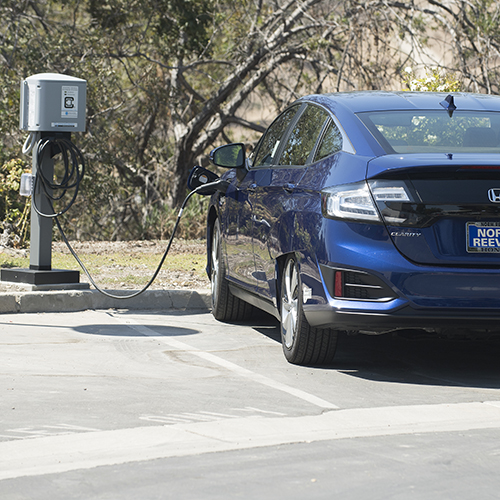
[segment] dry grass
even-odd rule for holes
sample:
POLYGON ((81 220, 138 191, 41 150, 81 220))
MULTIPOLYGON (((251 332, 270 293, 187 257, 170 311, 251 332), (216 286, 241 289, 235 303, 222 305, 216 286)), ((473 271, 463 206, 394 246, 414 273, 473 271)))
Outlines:
MULTIPOLYGON (((138 289, 143 287, 150 279, 157 267, 167 246, 167 241, 137 241, 135 242, 73 242, 73 247, 99 287, 107 289, 138 289)), ((173 244, 158 276, 151 288, 156 289, 205 289, 209 287, 209 281, 205 273, 206 261, 206 244, 204 240, 177 241, 173 244)), ((27 251, 0 248, 0 268, 29 267, 29 255, 27 251)), ((80 269, 78 264, 63 243, 53 243, 52 264, 53 269, 80 269)), ((89 282, 85 274, 81 271, 81 282, 89 282)))

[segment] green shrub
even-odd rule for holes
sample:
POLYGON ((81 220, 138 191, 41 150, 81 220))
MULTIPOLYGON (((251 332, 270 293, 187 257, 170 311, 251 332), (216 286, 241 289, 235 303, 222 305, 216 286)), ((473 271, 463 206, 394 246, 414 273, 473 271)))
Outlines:
POLYGON ((25 246, 29 237, 29 226, 31 199, 27 198, 21 197, 19 193, 21 174, 30 170, 24 161, 20 159, 12 159, 0 167, 0 227, 3 232, 1 242, 3 246, 10 246, 21 248, 25 246))

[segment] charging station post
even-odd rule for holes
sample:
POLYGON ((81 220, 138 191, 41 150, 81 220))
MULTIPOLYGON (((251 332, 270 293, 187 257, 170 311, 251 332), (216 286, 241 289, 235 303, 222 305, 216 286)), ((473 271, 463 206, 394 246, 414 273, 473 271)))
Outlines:
MULTIPOLYGON (((60 137, 70 137, 71 132, 85 132, 86 88, 86 81, 81 79, 59 74, 43 73, 29 77, 21 83, 20 129, 29 131, 32 154, 32 175, 31 180, 41 175, 51 183, 54 175, 54 156, 58 151, 50 146, 39 155, 39 146, 42 140, 60 137)), ((30 193, 32 197, 30 247, 30 269, 2 269, 0 279, 7 282, 20 283, 45 288, 88 288, 88 284, 79 282, 80 271, 52 269, 52 218, 54 210, 50 199, 51 191, 45 185, 43 189, 40 183, 35 183, 35 189, 30 193)), ((24 145, 23 152, 29 152, 24 145)))
MULTIPOLYGON (((30 269, 36 271, 51 271, 52 267, 51 263, 52 257, 52 219, 40 216, 35 209, 35 203, 45 213, 50 212, 51 207, 48 199, 39 187, 36 191, 32 192, 32 199, 30 229, 30 269)), ((32 175, 36 176, 39 169, 43 171, 48 178, 53 178, 54 170, 54 166, 53 159, 44 157, 41 165, 38 165, 38 159, 35 151, 32 157, 32 175)), ((34 143, 38 144, 41 138, 41 132, 35 132, 35 138, 34 143)))

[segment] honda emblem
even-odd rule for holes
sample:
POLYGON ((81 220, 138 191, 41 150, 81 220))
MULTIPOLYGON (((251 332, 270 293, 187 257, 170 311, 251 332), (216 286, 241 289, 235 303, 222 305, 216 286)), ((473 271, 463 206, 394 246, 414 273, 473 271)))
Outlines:
POLYGON ((488 190, 488 196, 489 200, 493 203, 500 203, 500 188, 493 188, 488 190))

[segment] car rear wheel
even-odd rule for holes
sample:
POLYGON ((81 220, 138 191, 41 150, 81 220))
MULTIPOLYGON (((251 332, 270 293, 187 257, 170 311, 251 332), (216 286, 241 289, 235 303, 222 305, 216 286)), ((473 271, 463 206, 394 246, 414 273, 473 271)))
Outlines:
POLYGON ((252 312, 252 306, 232 294, 226 279, 226 273, 222 251, 221 242, 221 232, 218 218, 215 222, 212 235, 211 256, 211 272, 210 276, 211 282, 212 312, 213 316, 218 320, 223 321, 241 321, 249 318, 252 312))
POLYGON ((281 286, 281 336, 284 355, 290 363, 302 365, 320 365, 329 363, 333 360, 337 345, 338 332, 332 328, 320 329, 311 327, 307 321, 303 311, 302 287, 298 263, 295 257, 291 256, 287 259, 282 273, 281 286))

